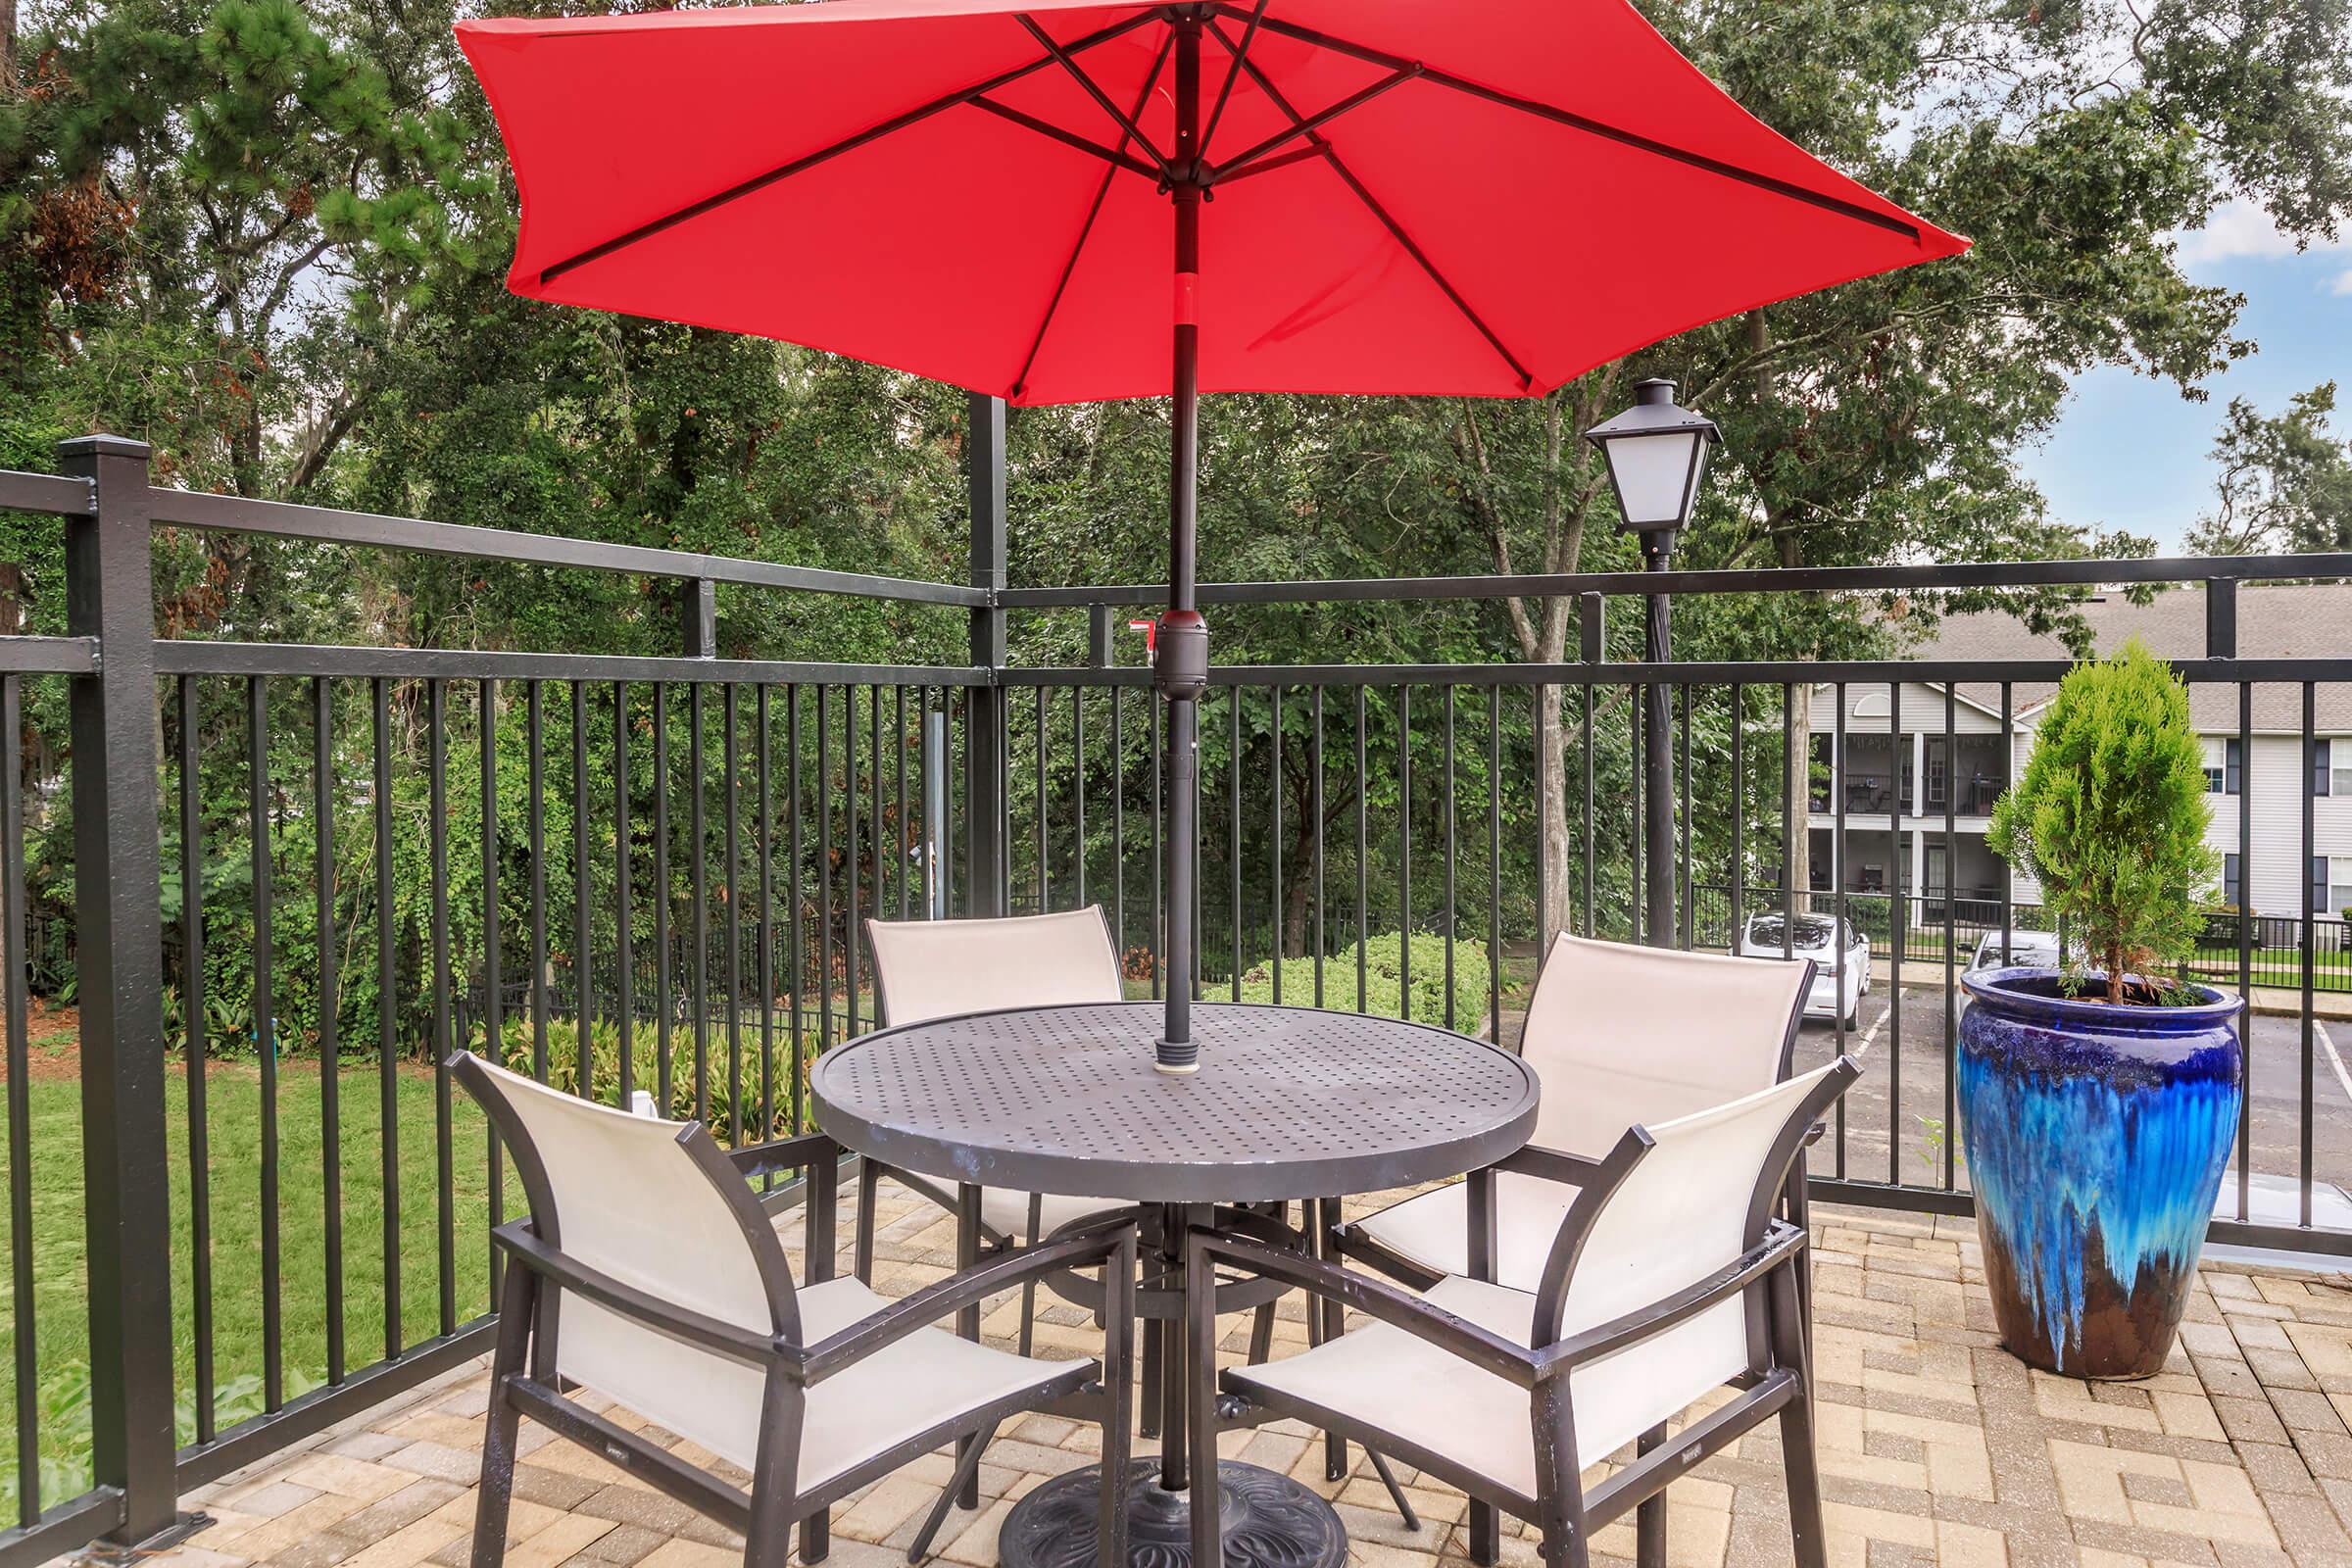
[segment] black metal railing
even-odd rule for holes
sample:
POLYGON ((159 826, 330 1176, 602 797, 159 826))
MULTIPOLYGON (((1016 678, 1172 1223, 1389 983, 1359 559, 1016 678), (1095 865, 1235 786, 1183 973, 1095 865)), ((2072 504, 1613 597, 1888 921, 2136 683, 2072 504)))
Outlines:
MULTIPOLYGON (((138 447, 98 437, 68 448, 64 476, 0 473, 0 507, 67 518, 71 636, 0 638, 0 1008, 6 1023, 15 1531, 0 1536, 0 1568, 35 1561, 99 1534, 139 1543, 170 1529, 178 1494, 479 1352, 496 1282, 486 1230, 514 1199, 500 1149, 438 1065, 461 1045, 620 1105, 640 1092, 738 1142, 807 1127, 806 1062, 877 1019, 861 919, 1104 906, 1136 993, 1158 994, 1167 839, 1160 717, 1146 670, 1110 665, 1112 608, 1152 602, 1152 587, 1005 588, 1002 450, 975 450, 972 583, 915 583, 150 488, 138 447), (677 656, 157 640, 148 561, 156 524, 674 579, 688 608, 677 656), (858 665, 713 658, 712 583, 750 590, 863 595, 963 614, 971 627, 968 665, 858 665), (71 709, 72 853, 41 881, 28 875, 20 709, 27 683, 71 709), (1013 667, 1004 629, 1010 612, 1089 615, 1088 666, 1013 667), (34 1054, 33 1007, 72 989, 79 1054, 54 1072, 34 1054)), ((1754 913, 1806 906, 1867 930, 1891 1006, 1858 1040, 1837 1016, 1806 1035, 1809 1053, 1863 1049, 1869 1076, 1814 1157, 1819 1191, 1843 1200, 1966 1211, 1950 1109, 1959 973, 1984 935, 2036 924, 2032 906, 1918 887, 1893 833, 1926 833, 1956 867, 1964 790, 1936 795, 1937 820, 1850 829, 1844 792, 1813 810, 1799 730, 1820 688, 1840 757, 1851 690, 1887 694, 1889 734, 1923 733, 1955 756, 1955 682, 1999 690, 2001 756, 2016 755, 2015 686, 2062 676, 2063 661, 1615 663, 1600 659, 1608 595, 1882 591, 2100 583, 2204 583, 2212 641, 2182 673, 2234 691, 2244 739, 2258 686, 2299 691, 2307 779, 2318 685, 2352 680, 2352 660, 2240 660, 2233 643, 2238 580, 2352 574, 2352 557, 1203 586, 1204 605, 1573 595, 1591 658, 1556 663, 1222 667, 1203 706, 1195 982, 1203 994, 1403 1011, 1508 1042, 1555 931, 1725 947, 1754 913), (1644 930, 1643 795, 1663 787, 1677 806, 1675 930, 1644 930), (1840 867, 1873 855, 1888 871, 1883 892, 1805 891, 1815 833, 1840 867), (1647 776, 1640 693, 1668 692, 1672 775, 1647 776)), ((2352 1168, 2352 1103, 2327 1113, 2319 1004, 2346 966, 2342 923, 2310 911, 2209 923, 2200 968, 2288 1014, 2263 1019, 2224 1238, 2352 1252, 2319 1199, 2352 1168), (2293 1182, 2300 1212, 2278 1224, 2250 1201, 2255 1169, 2293 1182)), ((2259 847, 2252 790, 2236 797, 2237 843, 2259 847)), ((2309 864, 2318 826, 2307 797, 2294 834, 2309 864)))

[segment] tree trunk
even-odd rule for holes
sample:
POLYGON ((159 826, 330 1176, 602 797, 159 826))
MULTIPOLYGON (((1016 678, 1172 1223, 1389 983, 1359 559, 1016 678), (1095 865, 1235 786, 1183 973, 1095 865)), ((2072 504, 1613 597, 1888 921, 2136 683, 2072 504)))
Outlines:
POLYGON ((1545 685, 1537 687, 1537 744, 1540 800, 1542 804, 1540 841, 1542 886, 1541 938, 1546 944, 1558 933, 1571 929, 1571 912, 1575 906, 1571 881, 1572 848, 1569 776, 1566 758, 1568 728, 1560 707, 1567 688, 1545 685))

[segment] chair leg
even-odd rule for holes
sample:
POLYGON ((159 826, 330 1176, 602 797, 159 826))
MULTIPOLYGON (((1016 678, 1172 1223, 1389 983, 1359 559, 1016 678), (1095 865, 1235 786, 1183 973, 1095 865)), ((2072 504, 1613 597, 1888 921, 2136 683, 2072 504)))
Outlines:
MULTIPOLYGON (((1268 1301, 1254 1309, 1246 1361, 1250 1365, 1262 1365, 1270 1357, 1278 1301, 1268 1301)), ((1311 1258, 1317 1250, 1312 1228, 1312 1217, 1315 1211, 1312 1200, 1301 1203, 1301 1251, 1311 1258)), ((1264 1212, 1279 1224, 1287 1226, 1289 1209, 1286 1201, 1264 1206, 1264 1212)), ((1312 1298, 1307 1302, 1311 1313, 1312 1298)))
POLYGON ((858 1169, 854 1262, 854 1274, 858 1281, 870 1287, 875 1254, 875 1210, 881 1167, 870 1158, 860 1157, 858 1169))
MULTIPOLYGON (((980 1208, 982 1190, 977 1184, 960 1184, 957 1191, 957 1272, 967 1272, 979 1262, 981 1244, 980 1208)), ((964 1509, 971 1510, 980 1506, 976 1459, 964 1473, 959 1487, 952 1490, 964 1509)), ((980 1338, 981 1308, 976 1302, 957 1313, 958 1336, 976 1344, 980 1338)), ((976 1453, 984 1445, 965 1439, 966 1447, 958 1450, 959 1469, 966 1453, 976 1453)))
POLYGON ((1803 1298, 1796 1272, 1809 1264, 1809 1250, 1779 1271, 1770 1290, 1775 1359, 1798 1375, 1798 1396, 1783 1408, 1780 1418, 1796 1568, 1826 1568, 1826 1542, 1812 1407, 1812 1390, 1805 1327, 1798 1316, 1803 1298))
POLYGON ((923 1525, 907 1548, 906 1561, 911 1565, 920 1563, 928 1556, 930 1546, 952 1504, 968 1481, 974 1481, 981 1457, 995 1437, 997 1425, 992 1422, 972 1441, 959 1457, 950 1480, 933 1506, 923 1525))
MULTIPOLYGON (((1667 1557, 1667 1510, 1665 1494, 1661 1492, 1642 1500, 1637 1507, 1637 1568, 1665 1568, 1667 1557)), ((1662 1446, 1667 1435, 1665 1426, 1661 1424, 1642 1434, 1637 1442, 1637 1454, 1647 1455, 1662 1446)))
POLYGON ((1127 1498, 1131 1459, 1136 1251, 1136 1233, 1130 1227, 1114 1256, 1103 1264, 1105 1322, 1103 1364, 1104 1412, 1098 1510, 1099 1568, 1128 1568, 1127 1498))
POLYGON ((1493 1504, 1472 1500, 1468 1507, 1468 1554, 1471 1562, 1482 1568, 1494 1568, 1499 1557, 1499 1514, 1493 1504))
MULTIPOLYGON (((1344 1261, 1337 1246, 1337 1233, 1342 1217, 1342 1200, 1336 1197, 1322 1200, 1320 1218, 1316 1225, 1322 1259, 1340 1266, 1344 1261)), ((1336 1340, 1345 1332, 1345 1306, 1335 1298, 1309 1298, 1307 1304, 1310 1317, 1319 1309, 1322 1314, 1321 1338, 1326 1343, 1336 1340)), ((1335 1483, 1346 1479, 1350 1465, 1348 1441, 1338 1434, 1327 1432, 1325 1436, 1326 1480, 1335 1483)))
MULTIPOLYGON (((750 1515, 746 1527, 745 1568, 785 1568, 791 1557, 797 1499, 801 1428, 805 1415, 805 1391, 789 1378, 771 1371, 762 1395, 759 1444, 750 1486, 750 1515)), ((829 1548, 828 1516, 820 1510, 799 1521, 804 1564, 821 1563, 829 1548)))
POLYGON ((1418 1532, 1421 1527, 1419 1519, 1385 1456, 1374 1450, 1368 1448, 1365 1453, 1373 1468, 1387 1490, 1404 1527, 1409 1531, 1418 1532))
POLYGON ((1546 1568, 1590 1568, 1591 1553, 1567 1382, 1564 1377, 1538 1388, 1532 1414, 1538 1487, 1538 1524, 1541 1534, 1541 1557, 1546 1568))
POLYGON ((506 1379, 523 1374, 536 1294, 536 1276, 510 1260, 502 1293, 502 1307, 494 1354, 471 1561, 473 1568, 499 1568, 504 1560, 519 1426, 519 1409, 506 1394, 506 1379))
MULTIPOLYGON (((1026 1356, 1032 1354, 1037 1295, 1037 1281, 1033 1277, 1023 1282, 1017 1347, 1019 1355, 1026 1356)), ((1042 1226, 1042 1194, 1032 1194, 1029 1199, 1026 1239, 1029 1246, 1034 1247, 1039 1243, 1042 1226)))
POLYGON ((1254 1309, 1247 1358, 1250 1365, 1260 1365, 1266 1362, 1270 1355, 1277 1306, 1277 1302, 1267 1301, 1254 1309))
POLYGON ((1217 1424, 1215 1388, 1216 1347, 1215 1272, 1208 1256, 1187 1241, 1187 1319, 1179 1326, 1186 1337, 1187 1351, 1182 1363, 1190 1369, 1191 1441, 1189 1475, 1192 1562, 1199 1565, 1223 1564, 1223 1541, 1219 1498, 1217 1424))

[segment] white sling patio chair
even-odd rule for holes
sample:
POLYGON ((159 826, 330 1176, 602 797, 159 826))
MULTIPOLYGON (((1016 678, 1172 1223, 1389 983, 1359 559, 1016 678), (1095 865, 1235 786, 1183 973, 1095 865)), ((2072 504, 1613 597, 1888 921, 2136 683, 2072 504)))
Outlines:
POLYGON ((1544 1085, 1537 1127, 1529 1147, 1467 1181, 1422 1193, 1340 1229, 1337 1240, 1343 1253, 1417 1288, 1448 1276, 1473 1276, 1522 1291, 1536 1290, 1561 1221, 1585 1183, 1631 1124, 1656 1124, 1767 1087, 1787 1077, 1813 964, 1690 953, 1582 939, 1564 933, 1556 938, 1530 1004, 1520 1052, 1544 1085), (1493 1231, 1474 1237, 1470 1221, 1472 1189, 1484 1180, 1493 1184, 1493 1231))
MULTIPOLYGON (((1101 906, 1028 916, 940 921, 865 921, 882 1020, 889 1027, 1000 1008, 1122 1001, 1124 996, 1118 958, 1101 906)), ((1068 1225, 1131 1209, 1124 1200, 1039 1194, 987 1186, 980 1191, 983 1244, 1001 1250, 1019 1240, 1033 1244, 1068 1225)), ((859 1162, 853 1271, 870 1281, 874 1249, 874 1209, 878 1181, 886 1175, 954 1214, 957 1198, 952 1187, 861 1157, 859 1162)), ((1036 1284, 1034 1277, 1023 1287, 1018 1345, 1025 1355, 1033 1344, 1036 1284)))
POLYGON ((950 1334, 933 1324, 1043 1271, 1102 1265, 1116 1289, 1132 1289, 1134 1228, 1110 1221, 952 1277, 894 1303, 853 1278, 832 1278, 838 1145, 817 1134, 723 1152, 701 1124, 662 1122, 589 1103, 461 1052, 450 1064, 512 1151, 531 1212, 493 1233, 506 1262, 472 1557, 473 1568, 501 1568, 521 1419, 525 1415, 747 1537, 746 1564, 783 1568, 795 1524, 803 1528, 802 1561, 818 1562, 828 1548, 825 1510, 846 1495, 953 1440, 963 1444, 956 1470, 908 1555, 916 1562, 1000 1422, 1018 1412, 1051 1408, 1103 1426, 1103 1568, 1125 1568, 1123 1496, 1131 1411, 1127 1318, 1114 1315, 1102 1361, 1053 1362, 1010 1354, 950 1334), (753 1174, 806 1167, 807 1280, 795 1285, 778 1232, 747 1183, 753 1174), (564 1396, 582 1387, 749 1472, 748 1494, 564 1396))
MULTIPOLYGON (((1796 1564, 1819 1568, 1826 1562, 1800 1277, 1807 1262, 1807 1232, 1776 1212, 1810 1125, 1859 1074, 1850 1056, 1830 1065, 1723 1105, 1624 1133, 1582 1184, 1552 1242, 1533 1292, 1449 1275, 1418 1295, 1322 1261, 1200 1229, 1188 1241, 1188 1271, 1196 1284, 1220 1265, 1249 1267, 1357 1310, 1372 1322, 1291 1358, 1222 1373, 1223 1401, 1205 1378, 1195 1389, 1195 1494, 1213 1487, 1217 1430, 1291 1417, 1344 1433, 1467 1491, 1476 1501, 1536 1523, 1546 1568, 1588 1568, 1592 1532, 1662 1491, 1675 1478, 1763 1421, 1780 1416, 1796 1564), (1672 1445, 1650 1446, 1589 1493, 1580 1470, 1685 1416, 1672 1445), (1741 1392, 1704 1415, 1689 1416, 1690 1405, 1727 1384, 1741 1392)), ((1195 1356, 1214 1357, 1214 1311, 1198 1293, 1188 1332, 1195 1356)), ((1214 1510, 1200 1510, 1196 1561, 1215 1560, 1214 1510)))

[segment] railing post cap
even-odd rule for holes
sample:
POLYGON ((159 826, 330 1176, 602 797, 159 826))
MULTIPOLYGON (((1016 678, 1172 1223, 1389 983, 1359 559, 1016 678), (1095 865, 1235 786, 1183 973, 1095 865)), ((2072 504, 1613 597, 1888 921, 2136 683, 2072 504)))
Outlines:
POLYGON ((63 457, 97 457, 127 458, 145 461, 152 456, 153 449, 150 444, 133 438, 100 432, 65 439, 58 444, 58 452, 63 457))

